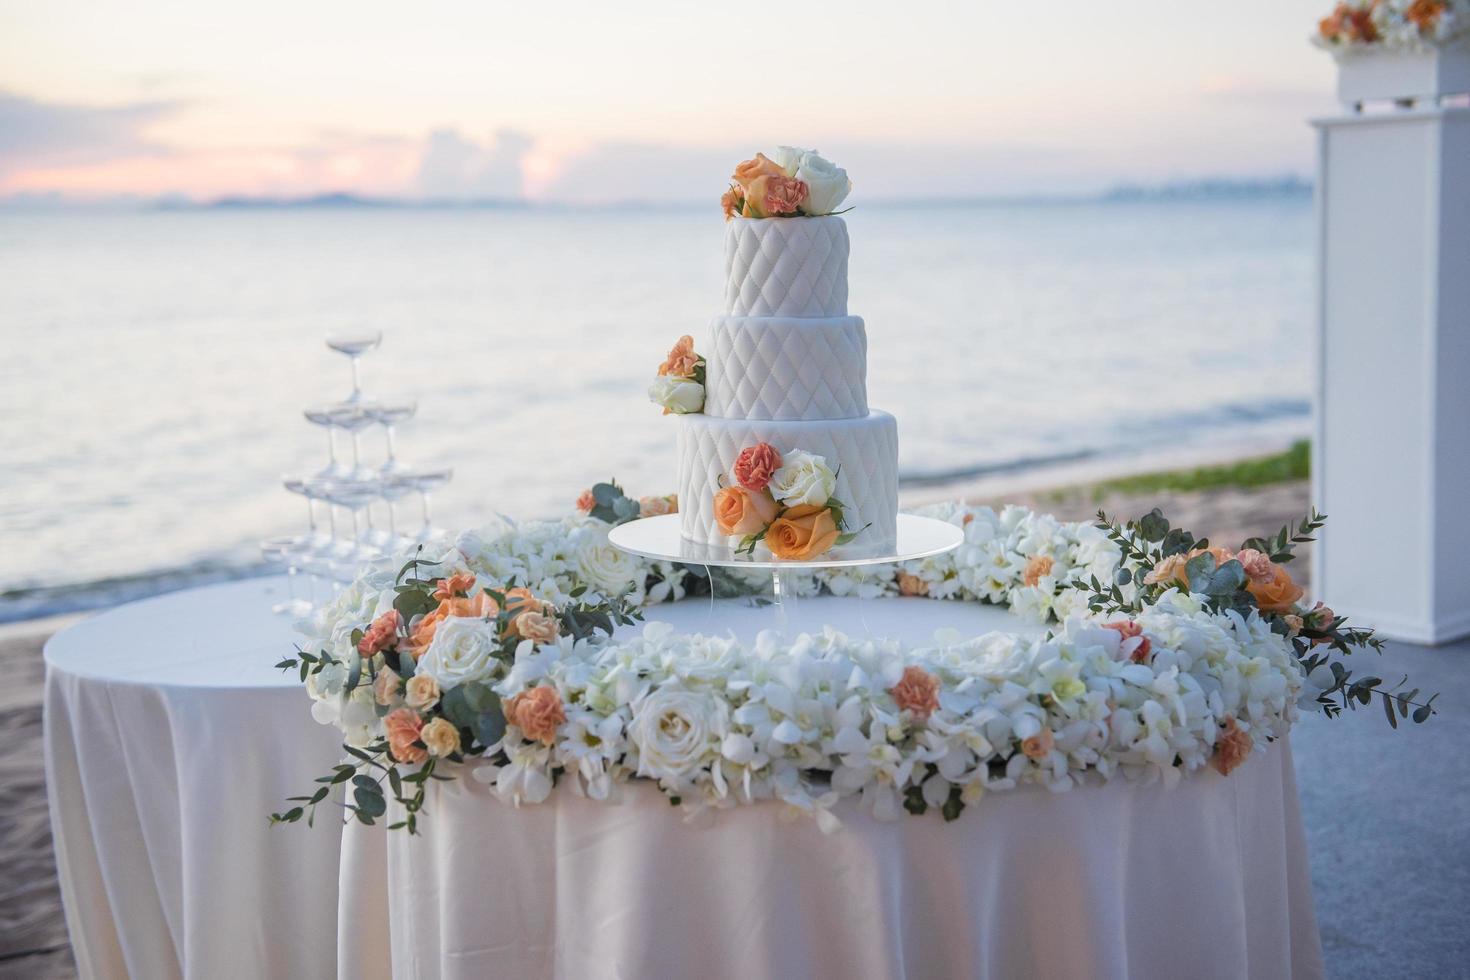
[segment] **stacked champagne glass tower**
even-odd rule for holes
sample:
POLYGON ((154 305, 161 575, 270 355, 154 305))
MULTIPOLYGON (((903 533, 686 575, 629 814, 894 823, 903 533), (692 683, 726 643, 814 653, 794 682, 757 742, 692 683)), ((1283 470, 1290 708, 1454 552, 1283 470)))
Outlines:
POLYGON ((396 427, 416 415, 416 401, 370 398, 362 391, 359 360, 382 343, 381 331, 345 331, 328 335, 327 347, 349 358, 352 375, 352 392, 341 401, 306 408, 305 420, 325 430, 328 443, 328 462, 322 469, 308 475, 288 475, 282 479, 286 490, 303 498, 308 513, 305 533, 271 538, 261 544, 265 559, 286 569, 290 586, 288 599, 275 607, 275 611, 299 616, 309 614, 317 600, 354 578, 364 562, 438 538, 445 533, 431 523, 430 494, 450 481, 453 469, 417 467, 400 461, 395 440, 396 427), (403 501, 417 496, 418 525, 401 526, 398 508, 403 501), (381 454, 370 453, 364 443, 383 446, 381 454))

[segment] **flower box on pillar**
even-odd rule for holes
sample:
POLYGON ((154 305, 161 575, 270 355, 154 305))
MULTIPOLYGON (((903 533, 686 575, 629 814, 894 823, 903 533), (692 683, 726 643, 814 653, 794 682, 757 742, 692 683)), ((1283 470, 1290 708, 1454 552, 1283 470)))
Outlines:
POLYGON ((1343 614, 1373 622, 1384 635, 1415 642, 1440 643, 1470 634, 1470 443, 1470 107, 1450 105, 1443 97, 1470 91, 1470 49, 1370 49, 1341 56, 1339 91, 1346 113, 1314 122, 1318 132, 1318 379, 1312 471, 1317 506, 1333 520, 1314 554, 1314 586, 1343 614), (1382 99, 1393 103, 1387 112, 1363 113, 1361 102, 1382 99))

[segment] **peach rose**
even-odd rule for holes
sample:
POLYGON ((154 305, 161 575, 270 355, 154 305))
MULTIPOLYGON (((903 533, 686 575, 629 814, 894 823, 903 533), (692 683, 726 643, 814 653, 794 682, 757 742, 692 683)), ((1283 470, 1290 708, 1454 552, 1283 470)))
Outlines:
POLYGON ((522 639, 537 644, 546 644, 555 641, 560 633, 557 621, 553 616, 545 612, 529 611, 521 614, 512 621, 513 632, 522 639))
POLYGON ((658 369, 658 376, 672 376, 678 378, 692 378, 700 357, 693 350, 694 341, 690 335, 683 335, 676 343, 658 369))
POLYGON ((440 600, 452 599, 466 594, 475 586, 476 576, 470 572, 461 572, 453 575, 446 579, 438 580, 434 594, 434 598, 440 600))
POLYGON ((395 646, 400 618, 397 610, 390 610, 375 619, 369 628, 359 640, 357 651, 364 657, 370 657, 377 653, 395 646))
POLYGON ((554 687, 542 685, 520 693, 505 702, 504 711, 507 721, 519 728, 527 739, 550 745, 554 742, 558 727, 566 721, 565 711, 559 694, 554 687))
POLYGON ((1166 584, 1176 584, 1188 588, 1188 578, 1185 569, 1188 560, 1185 555, 1176 554, 1164 558, 1146 574, 1143 581, 1145 585, 1166 584))
POLYGON ((732 185, 722 196, 720 201, 726 221, 742 212, 744 203, 744 191, 737 185, 732 185))
POLYGON ((390 712, 383 720, 390 753, 396 761, 407 764, 421 763, 427 759, 428 752, 416 743, 424 726, 419 714, 412 709, 404 707, 390 712))
POLYGON ((376 702, 380 705, 387 706, 395 703, 398 699, 401 682, 399 675, 389 667, 384 666, 379 669, 374 681, 374 694, 376 702))
POLYGON ((776 502, 767 491, 753 492, 738 486, 728 486, 717 491, 714 500, 714 515, 717 526, 724 535, 745 535, 758 533, 775 519, 778 509, 776 502))
POLYGON ((482 592, 470 598, 443 599, 435 610, 423 616, 411 629, 409 642, 411 655, 417 660, 428 648, 441 621, 451 617, 490 618, 498 613, 498 605, 486 594, 482 592))
POLYGON ((675 508, 671 498, 666 496, 646 496, 639 499, 640 518, 666 515, 675 512, 675 508))
POLYGON ((1021 751, 1027 758, 1038 761, 1049 756, 1054 747, 1054 733, 1048 728, 1043 727, 1037 734, 1022 740, 1021 751))
POLYGON ((596 500, 592 490, 589 488, 583 490, 579 495, 576 502, 576 506, 579 511, 585 514, 590 514, 596 506, 596 500))
POLYGON ((1416 25, 1422 33, 1428 34, 1432 32, 1445 8, 1444 0, 1414 0, 1404 13, 1405 18, 1416 25))
POLYGON ((917 665, 908 665, 904 669, 901 679, 889 692, 900 709, 909 711, 916 719, 925 720, 940 707, 938 696, 940 682, 938 678, 917 665))
POLYGON ((1134 663, 1145 663, 1151 650, 1151 643, 1148 637, 1142 635, 1142 626, 1133 620, 1123 620, 1104 624, 1104 628, 1116 630, 1124 641, 1139 637, 1140 641, 1135 647, 1129 656, 1134 663))
POLYGON ((1255 549, 1246 548, 1240 551, 1234 557, 1242 566, 1248 578, 1252 581, 1261 584, 1269 583, 1274 577, 1274 564, 1266 554, 1255 549))
POLYGON ((1226 776, 1250 757, 1254 741, 1248 733, 1240 730, 1234 717, 1227 714, 1221 726, 1222 732, 1217 737, 1214 755, 1211 760, 1213 767, 1222 774, 1226 776))
POLYGON ((1273 577, 1270 582, 1262 583, 1248 580, 1246 588, 1254 597, 1261 612, 1283 614, 1291 612, 1296 602, 1304 593, 1303 588, 1294 582, 1285 568, 1278 565, 1273 567, 1273 577))
POLYGON ((738 455, 732 471, 736 482, 742 487, 751 491, 765 491, 775 472, 782 466, 783 460, 781 454, 771 445, 764 442, 742 450, 738 455))
POLYGON ((1054 566, 1054 558, 1044 555, 1036 555, 1029 558, 1023 573, 1023 581, 1026 586, 1036 586, 1042 577, 1050 574, 1054 566))
POLYGON ((759 218, 795 214, 808 195, 808 187, 804 181, 782 175, 760 175, 746 185, 746 214, 759 218))
POLYGON ((824 554, 832 547, 840 534, 830 509, 824 506, 804 504, 789 508, 771 524, 763 540, 776 558, 787 560, 805 560, 824 554))
POLYGON ((407 680, 405 694, 405 701, 411 707, 421 711, 427 710, 437 703, 441 695, 440 689, 437 681, 433 676, 425 674, 416 674, 407 680))
POLYGON ((1297 636, 1302 630, 1305 624, 1302 617, 1294 614, 1289 614, 1283 617, 1286 625, 1291 636, 1297 636))
POLYGON ((744 196, 748 199, 750 195, 750 187, 753 181, 763 176, 784 176, 785 172, 781 167, 762 153, 758 152, 752 159, 739 163, 735 169, 732 179, 744 192, 744 196))
POLYGON ((897 584, 901 595, 908 596, 928 596, 928 583, 918 576, 907 572, 900 571, 897 576, 897 584))
POLYGON ((437 716, 421 729, 418 737, 425 745, 429 754, 438 758, 447 757, 460 751, 461 745, 460 735, 457 727, 445 718, 437 716))

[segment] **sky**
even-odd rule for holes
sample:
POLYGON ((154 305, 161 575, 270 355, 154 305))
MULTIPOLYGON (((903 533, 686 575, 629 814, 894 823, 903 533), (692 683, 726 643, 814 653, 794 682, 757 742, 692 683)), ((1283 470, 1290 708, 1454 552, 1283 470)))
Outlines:
POLYGON ((172 195, 204 200, 231 195, 293 196, 332 192, 438 199, 507 198, 577 202, 695 200, 719 193, 734 162, 782 143, 816 148, 844 167, 869 200, 1088 192, 1123 183, 1311 173, 1314 145, 1305 119, 1331 111, 1332 62, 1306 41, 1328 0, 1237 0, 1229 5, 1155 0, 933 3, 855 2, 757 6, 684 2, 404 2, 288 0, 99 3, 94 0, 0 0, 0 199, 53 194, 75 199, 172 195))

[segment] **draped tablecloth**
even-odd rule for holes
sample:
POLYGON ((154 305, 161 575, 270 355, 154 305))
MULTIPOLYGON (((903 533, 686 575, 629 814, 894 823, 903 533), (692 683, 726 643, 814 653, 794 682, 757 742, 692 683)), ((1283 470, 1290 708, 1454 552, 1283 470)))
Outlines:
MULTIPOLYGON (((825 836, 808 818, 786 819, 776 803, 717 811, 690 822, 650 785, 625 785, 616 803, 598 803, 559 789, 546 803, 513 810, 472 779, 433 785, 419 836, 386 834, 366 828, 350 827, 343 846, 340 977, 423 978, 842 978, 1237 978, 1321 977, 1323 970, 1289 744, 1281 740, 1227 777, 1205 770, 1168 787, 1115 781, 1056 794, 1032 787, 989 794, 949 824, 936 814, 881 823, 846 800, 836 810, 843 827, 825 836)), ((866 605, 874 627, 921 606, 891 600, 866 605)), ((697 605, 656 611, 649 615, 694 629, 697 605)), ((797 604, 802 615, 825 616, 837 607, 814 601, 797 604)))
POLYGON ((305 793, 341 757, 339 732, 314 722, 297 678, 274 668, 296 639, 288 619, 269 612, 286 587, 277 577, 189 590, 126 605, 87 619, 56 635, 46 646, 45 762, 60 883, 75 957, 83 977, 314 978, 334 975, 340 823, 337 811, 323 806, 315 826, 268 826, 268 813, 285 808, 284 797, 305 793))

